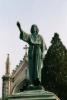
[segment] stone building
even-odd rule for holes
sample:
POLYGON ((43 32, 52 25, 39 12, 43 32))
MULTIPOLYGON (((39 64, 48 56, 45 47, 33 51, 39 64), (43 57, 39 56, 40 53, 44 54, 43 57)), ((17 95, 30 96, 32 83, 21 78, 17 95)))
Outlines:
MULTIPOLYGON (((5 75, 3 75, 2 80, 2 100, 6 100, 4 99, 9 95, 13 95, 11 94, 17 93, 22 91, 23 81, 24 79, 28 79, 28 75, 29 77, 28 72, 28 61, 27 50, 26 51, 26 52, 22 61, 21 59, 19 65, 16 66, 15 71, 14 69, 10 75, 10 63, 9 54, 7 55, 6 64, 5 68, 6 67, 5 75)), ((24 48, 25 49, 27 49, 27 47, 26 45, 24 48)))

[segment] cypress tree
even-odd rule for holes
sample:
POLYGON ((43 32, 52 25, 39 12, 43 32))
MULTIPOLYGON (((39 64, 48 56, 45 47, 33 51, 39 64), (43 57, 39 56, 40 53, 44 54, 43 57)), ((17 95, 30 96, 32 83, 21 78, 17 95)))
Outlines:
MULTIPOLYGON (((55 33, 54 36, 51 41, 51 45, 48 50, 46 55, 45 56, 43 64, 42 75, 42 83, 46 90, 52 91, 53 92, 59 95, 59 97, 60 95, 62 100, 67 100, 65 99, 63 99, 62 95, 65 95, 65 92, 67 92, 67 50, 63 44, 62 43, 59 37, 59 34, 57 33, 55 33), (61 91, 62 88, 62 93, 61 91)), ((64 97, 66 98, 66 96, 64 97)))

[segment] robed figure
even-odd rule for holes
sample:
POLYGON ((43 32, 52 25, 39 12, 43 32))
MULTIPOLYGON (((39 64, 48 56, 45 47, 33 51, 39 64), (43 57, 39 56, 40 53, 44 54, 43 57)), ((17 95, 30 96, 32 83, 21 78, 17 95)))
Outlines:
POLYGON ((36 81, 41 82, 41 69, 43 65, 43 63, 44 51, 46 50, 46 46, 41 35, 38 34, 39 30, 37 26, 38 25, 33 24, 31 27, 31 31, 30 29, 31 33, 32 34, 29 34, 25 32, 21 29, 21 26, 19 22, 17 22, 17 25, 20 31, 20 39, 28 43, 29 45, 28 55, 29 65, 29 79, 31 82, 31 84, 35 85, 36 83, 36 81))

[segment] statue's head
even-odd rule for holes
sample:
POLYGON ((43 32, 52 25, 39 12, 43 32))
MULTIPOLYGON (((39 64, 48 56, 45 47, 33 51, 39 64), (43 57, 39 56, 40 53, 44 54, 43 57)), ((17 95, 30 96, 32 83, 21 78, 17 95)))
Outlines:
POLYGON ((32 34, 37 35, 39 31, 38 27, 36 27, 38 26, 34 24, 31 26, 31 30, 30 30, 32 34))

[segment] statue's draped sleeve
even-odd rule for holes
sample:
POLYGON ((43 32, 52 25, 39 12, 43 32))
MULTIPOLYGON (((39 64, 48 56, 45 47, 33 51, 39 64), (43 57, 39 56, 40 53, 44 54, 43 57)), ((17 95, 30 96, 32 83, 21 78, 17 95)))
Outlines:
POLYGON ((47 49, 46 44, 42 36, 41 35, 42 41, 42 58, 46 57, 45 56, 45 52, 47 49))
POLYGON ((29 37, 31 36, 27 33, 23 31, 23 32, 20 33, 20 39, 28 43, 29 41, 29 37))
POLYGON ((47 50, 46 44, 43 39, 43 57, 44 59, 45 55, 46 52, 44 51, 48 51, 47 50))

